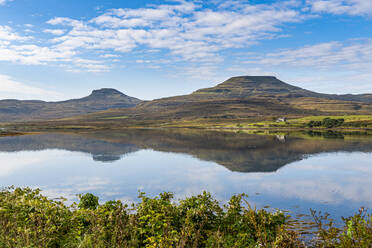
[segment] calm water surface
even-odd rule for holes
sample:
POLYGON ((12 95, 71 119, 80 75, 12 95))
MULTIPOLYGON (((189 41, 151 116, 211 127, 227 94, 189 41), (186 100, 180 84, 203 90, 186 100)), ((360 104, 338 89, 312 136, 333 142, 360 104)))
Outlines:
POLYGON ((280 136, 270 135, 250 135, 246 134, 192 131, 134 130, 131 131, 76 134, 47 133, 43 134, 0 138, 0 186, 5 187, 10 185, 36 187, 41 188, 45 194, 51 197, 63 196, 72 201, 76 200, 76 194, 90 192, 99 196, 101 201, 116 199, 127 201, 137 201, 138 190, 153 196, 165 191, 174 192, 177 198, 193 195, 206 190, 222 201, 228 200, 231 195, 238 193, 248 193, 251 204, 261 207, 266 205, 299 213, 309 213, 310 208, 330 212, 334 217, 351 215, 361 206, 372 208, 372 137, 359 135, 321 134, 280 136))

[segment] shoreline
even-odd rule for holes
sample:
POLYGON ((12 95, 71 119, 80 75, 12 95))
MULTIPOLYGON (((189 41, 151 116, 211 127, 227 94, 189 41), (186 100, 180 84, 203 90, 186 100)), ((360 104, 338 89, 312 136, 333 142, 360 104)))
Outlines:
MULTIPOLYGON (((281 128, 277 127, 236 127, 224 126, 220 127, 208 126, 200 127, 202 126, 175 126, 126 126, 121 127, 109 126, 103 127, 99 126, 93 127, 80 127, 76 126, 72 127, 67 126, 53 127, 40 127, 36 128, 32 127, 20 128, 17 127, 13 129, 20 131, 12 131, 0 132, 0 136, 13 136, 30 134, 41 133, 39 132, 68 131, 68 132, 75 131, 116 131, 132 129, 147 129, 154 130, 158 129, 162 130, 169 129, 169 130, 176 129, 183 129, 213 131, 237 131, 270 132, 335 132, 343 133, 344 132, 372 132, 372 128, 354 128, 348 127, 326 128, 311 128, 289 127, 285 127, 281 128)), ((11 130, 14 128, 10 127, 8 128, 11 130)))
POLYGON ((222 120, 220 119, 206 120, 202 118, 195 119, 159 120, 139 120, 131 119, 110 121, 98 119, 94 120, 59 120, 0 123, 0 136, 4 136, 19 135, 38 132, 75 132, 115 130, 138 129, 183 129, 212 131, 255 132, 350 132, 372 132, 372 115, 355 115, 331 116, 311 116, 287 118, 283 121, 278 121, 268 117, 260 121, 256 119, 240 119, 222 120), (333 121, 332 125, 325 124, 325 120, 333 121), (312 126, 315 122, 318 126, 312 126))

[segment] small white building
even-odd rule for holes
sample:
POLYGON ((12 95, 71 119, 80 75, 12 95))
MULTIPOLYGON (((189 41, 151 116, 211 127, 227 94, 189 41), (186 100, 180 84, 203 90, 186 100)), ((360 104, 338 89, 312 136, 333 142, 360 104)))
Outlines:
POLYGON ((287 118, 286 117, 283 117, 279 118, 275 121, 278 122, 286 122, 287 120, 287 118))

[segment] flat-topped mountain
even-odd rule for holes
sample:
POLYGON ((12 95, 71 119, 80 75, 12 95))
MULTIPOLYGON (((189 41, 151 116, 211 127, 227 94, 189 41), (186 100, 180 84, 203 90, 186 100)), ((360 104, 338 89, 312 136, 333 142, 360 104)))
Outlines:
POLYGON ((88 96, 78 99, 56 102, 49 102, 33 100, 28 100, 24 101, 18 100, 0 100, 0 122, 24 121, 53 119, 85 114, 116 108, 128 108, 133 107, 140 103, 141 100, 126 95, 117 90, 104 88, 105 89, 95 90, 88 96))
MULTIPOLYGON (((128 96, 119 91, 115 89, 107 88, 103 88, 101 89, 95 90, 94 89, 90 95, 79 100, 86 99, 90 99, 107 98, 115 98, 128 97, 128 96)), ((134 99, 135 101, 135 98, 133 98, 129 97, 130 99, 134 99)))
POLYGON ((254 96, 258 96, 262 97, 275 95, 278 96, 289 96, 293 95, 298 97, 299 96, 315 96, 318 94, 313 92, 297 87, 291 85, 283 82, 279 80, 275 77, 269 76, 243 76, 239 77, 235 77, 231 78, 220 84, 214 87, 210 88, 202 89, 195 91, 192 95, 194 96, 220 98, 245 98, 254 96))
POLYGON ((97 90, 93 90, 89 96, 78 99, 73 99, 58 103, 78 103, 87 105, 91 104, 93 106, 89 106, 95 110, 102 108, 106 109, 113 108, 124 108, 133 107, 143 101, 136 98, 128 96, 119 91, 115 89, 104 88, 97 90))

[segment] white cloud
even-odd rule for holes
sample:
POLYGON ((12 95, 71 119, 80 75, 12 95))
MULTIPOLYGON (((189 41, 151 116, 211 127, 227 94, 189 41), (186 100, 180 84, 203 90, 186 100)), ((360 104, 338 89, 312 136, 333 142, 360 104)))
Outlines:
POLYGON ((117 58, 121 56, 114 54, 113 54, 104 54, 99 56, 102 58, 117 58))
POLYGON ((203 9, 197 3, 180 0, 172 4, 154 5, 138 9, 113 9, 91 20, 83 21, 65 17, 55 17, 46 23, 57 27, 52 29, 44 29, 43 32, 50 33, 53 37, 46 42, 34 39, 31 37, 18 35, 9 26, 0 26, 0 61, 8 61, 16 63, 38 65, 52 62, 71 71, 80 71, 101 72, 108 71, 111 66, 106 64, 104 59, 121 56, 117 53, 130 53, 136 50, 152 52, 165 52, 168 59, 175 62, 186 61, 206 63, 199 71, 203 75, 212 75, 210 63, 219 63, 223 61, 220 51, 230 48, 248 47, 262 39, 277 37, 282 25, 286 23, 297 22, 301 17, 299 12, 284 6, 259 4, 261 5, 240 4, 238 8, 233 6, 222 9, 203 9), (92 57, 96 56, 94 62, 84 60, 84 53, 92 57))
POLYGON ((46 62, 57 61, 62 59, 71 58, 71 56, 76 52, 63 50, 54 49, 47 47, 40 46, 27 42, 32 39, 32 37, 26 36, 22 36, 14 32, 10 27, 6 26, 0 26, 0 61, 7 61, 25 64, 41 64, 46 62))
POLYGON ((31 29, 25 29, 24 32, 29 33, 35 33, 35 31, 31 29))
MULTIPOLYGON (((285 36, 284 25, 301 21, 310 14, 324 12, 336 14, 365 15, 372 11, 372 1, 358 0, 307 0, 306 4, 296 0, 283 1, 279 3, 265 4, 252 4, 248 1, 225 1, 215 0, 209 8, 202 8, 202 2, 178 0, 169 4, 153 5, 137 9, 112 9, 94 18, 84 21, 67 17, 54 17, 46 23, 55 27, 42 30, 52 35, 52 39, 42 41, 19 35, 7 26, 0 26, 0 61, 8 61, 25 64, 44 64, 52 62, 64 67, 70 71, 81 71, 102 72, 110 70, 112 65, 107 64, 108 58, 123 57, 122 54, 138 52, 148 53, 154 51, 174 62, 192 62, 189 71, 204 77, 214 77, 216 65, 224 61, 223 52, 238 48, 247 48, 265 39, 271 39, 285 36), (96 61, 92 63, 82 63, 77 61, 85 58, 84 54, 96 61)), ((263 65, 284 65, 324 67, 343 64, 351 67, 368 67, 370 59, 370 43, 346 45, 338 42, 331 42, 269 54, 253 61, 256 67, 263 65)), ((274 71, 269 69, 261 69, 265 71, 274 71)))
POLYGON ((362 15, 372 15, 372 1, 368 0, 308 0, 307 2, 311 7, 312 12, 320 12, 334 14, 362 15))
POLYGON ((59 35, 63 35, 66 31, 67 30, 57 29, 44 29, 43 31, 44 33, 48 33, 59 36, 59 35))
MULTIPOLYGON (((76 71, 80 71, 99 72, 108 71, 109 66, 103 64, 103 61, 95 60, 88 60, 76 56, 78 52, 73 43, 71 42, 64 46, 60 45, 50 46, 42 46, 38 44, 33 44, 28 42, 32 38, 27 36, 21 36, 16 33, 8 26, 0 26, 0 61, 8 61, 21 64, 34 65, 46 64, 52 62, 58 63, 60 66, 68 68, 68 70, 72 70, 71 67, 76 71)), ((45 29, 44 32, 50 33, 53 35, 61 35, 66 31, 58 29, 45 29)))
POLYGON ((199 8, 195 3, 178 0, 178 4, 153 6, 139 9, 114 9, 85 23, 81 21, 63 17, 57 17, 49 20, 47 24, 71 27, 70 31, 63 36, 51 40, 59 49, 66 50, 88 49, 101 50, 109 50, 124 53, 130 52, 137 48, 148 49, 162 49, 170 52, 170 55, 191 61, 203 59, 216 60, 218 53, 224 49, 230 48, 247 47, 262 39, 275 37, 277 32, 281 31, 280 26, 285 23, 296 22, 301 18, 297 11, 280 7, 268 5, 254 5, 244 4, 238 9, 216 10, 199 8))
POLYGON ((0 61, 7 61, 19 63, 23 64, 34 65, 44 64, 47 62, 70 61, 75 52, 66 50, 47 48, 49 47, 43 47, 35 45, 3 45, 2 46, 0 42, 0 61))
POLYGON ((50 19, 47 23, 47 24, 54 25, 58 25, 75 26, 83 26, 84 24, 80 21, 69 18, 63 17, 55 17, 57 18, 50 19))
POLYGON ((0 24, 0 42, 3 41, 22 41, 27 40, 31 37, 23 37, 14 32, 13 31, 9 26, 1 26, 0 24))
POLYGON ((302 47, 303 48, 285 50, 274 53, 269 53, 258 59, 254 59, 247 62, 264 65, 271 65, 275 66, 279 65, 284 66, 282 65, 301 67, 327 68, 337 66, 347 68, 351 70, 368 70, 371 68, 372 54, 372 39, 362 41, 356 41, 351 44, 349 44, 338 42, 331 42, 302 47))
POLYGON ((9 76, 0 74, 0 98, 3 99, 19 98, 27 100, 41 98, 45 99, 47 95, 47 99, 48 98, 60 97, 61 95, 59 93, 47 90, 42 89, 37 87, 30 86, 26 84, 19 82, 15 80, 9 76))
POLYGON ((217 81, 216 78, 218 78, 219 79, 217 75, 216 76, 217 67, 213 65, 201 65, 197 66, 192 66, 182 70, 177 74, 185 75, 189 78, 201 80, 206 79, 204 78, 215 79, 216 82, 217 81))
MULTIPOLYGON (((101 63, 103 62, 98 60, 82 59, 75 59, 72 63, 76 66, 82 70, 90 72, 104 72, 109 70, 111 68, 107 65, 101 63)), ((70 69, 70 71, 74 71, 74 69, 70 69)), ((76 70, 75 72, 77 72, 76 70)))
POLYGON ((298 72, 288 73, 278 73, 278 77, 286 82, 311 90, 318 92, 328 93, 333 94, 355 94, 372 93, 372 73, 367 71, 350 71, 346 69, 338 68, 331 70, 319 70, 314 73, 314 70, 310 67, 309 70, 298 70, 298 68, 294 68, 298 72))

